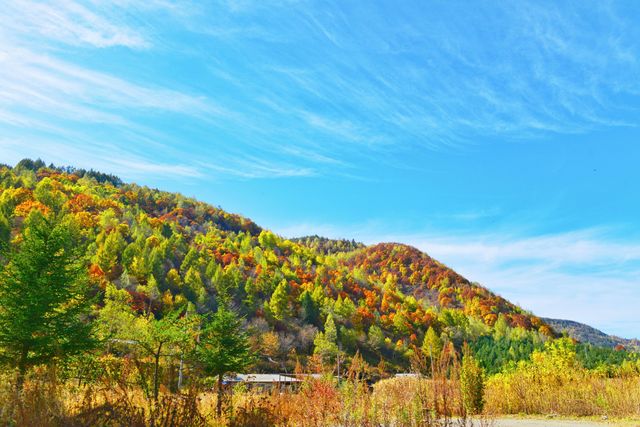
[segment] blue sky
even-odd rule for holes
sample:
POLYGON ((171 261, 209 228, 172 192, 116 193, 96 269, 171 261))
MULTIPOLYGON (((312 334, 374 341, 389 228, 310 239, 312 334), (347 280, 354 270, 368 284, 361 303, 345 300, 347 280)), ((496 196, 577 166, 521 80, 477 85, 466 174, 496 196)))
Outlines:
POLYGON ((26 156, 118 174, 126 180, 183 193, 245 215, 285 236, 312 234, 352 238, 370 243, 392 240, 412 244, 466 275, 540 315, 579 320, 624 337, 640 336, 640 202, 639 197, 640 123, 640 2, 568 1, 465 2, 425 1, 380 2, 244 1, 199 2, 160 0, 71 1, 39 2, 8 0, 0 12, 0 161, 12 164, 26 156))

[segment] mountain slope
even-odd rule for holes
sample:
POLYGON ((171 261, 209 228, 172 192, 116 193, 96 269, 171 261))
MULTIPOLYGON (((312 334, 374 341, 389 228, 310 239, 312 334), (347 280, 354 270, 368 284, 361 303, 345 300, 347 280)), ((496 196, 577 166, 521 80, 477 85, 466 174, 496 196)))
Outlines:
POLYGON ((575 339, 581 342, 603 347, 614 347, 618 346, 631 347, 636 347, 640 346, 640 342, 636 339, 627 339, 609 335, 597 329, 585 324, 569 320, 545 318, 541 319, 554 328, 557 332, 565 333, 570 337, 575 339))
POLYGON ((221 293, 230 294, 236 310, 244 316, 255 347, 264 356, 262 370, 276 369, 272 364, 291 367, 299 357, 307 357, 314 352, 314 338, 330 316, 337 322, 339 346, 350 355, 358 351, 372 363, 383 361, 389 366, 406 367, 415 346, 420 346, 428 327, 459 345, 488 331, 500 317, 509 325, 544 335, 553 335, 552 329, 541 320, 462 276, 414 248, 396 243, 385 243, 367 247, 352 241, 336 241, 315 236, 288 240, 260 227, 248 219, 184 196, 124 183, 108 175, 67 168, 44 167, 42 163, 26 160, 14 167, 0 167, 0 237, 6 242, 18 233, 25 217, 34 209, 46 212, 61 210, 79 225, 87 243, 88 268, 97 291, 112 286, 125 289, 132 295, 135 309, 160 317, 188 301, 203 313, 216 309, 221 293))

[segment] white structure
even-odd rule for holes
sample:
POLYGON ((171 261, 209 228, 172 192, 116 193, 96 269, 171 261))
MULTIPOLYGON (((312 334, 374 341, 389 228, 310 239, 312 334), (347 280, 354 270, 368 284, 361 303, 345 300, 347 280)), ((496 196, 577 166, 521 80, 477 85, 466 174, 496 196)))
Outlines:
POLYGON ((395 378, 418 378, 423 377, 419 374, 415 373, 396 373, 395 376, 395 378))
POLYGON ((289 387, 294 386, 302 382, 302 381, 290 375, 278 374, 237 374, 237 375, 225 378, 225 383, 230 384, 236 384, 243 383, 253 388, 266 389, 289 387))

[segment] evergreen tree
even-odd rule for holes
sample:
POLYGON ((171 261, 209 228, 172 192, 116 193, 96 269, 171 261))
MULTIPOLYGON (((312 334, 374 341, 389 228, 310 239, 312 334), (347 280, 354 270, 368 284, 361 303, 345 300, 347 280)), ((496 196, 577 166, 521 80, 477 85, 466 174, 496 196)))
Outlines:
POLYGON ((0 212, 0 251, 4 250, 8 245, 10 238, 11 232, 11 228, 10 224, 5 215, 0 212))
POLYGON ((278 320, 282 320, 289 315, 288 285, 284 278, 278 285, 274 291, 272 295, 269 303, 269 307, 274 317, 278 320))
POLYGON ((504 338, 508 338, 509 330, 509 326, 508 322, 506 318, 503 314, 500 314, 494 326, 494 337, 498 340, 504 338))
POLYGON ((26 373, 30 367, 41 364, 50 364, 60 359, 71 357, 87 350, 94 344, 92 337, 92 326, 88 321, 91 304, 88 295, 88 284, 87 271, 77 231, 71 220, 59 214, 46 216, 37 210, 32 210, 27 219, 18 244, 8 249, 8 261, 0 273, 0 360, 8 365, 16 367, 18 371, 17 386, 21 387, 26 373))
POLYGON ((333 318, 330 314, 325 322, 324 331, 317 334, 314 340, 314 353, 320 355, 325 363, 333 363, 339 355, 339 349, 337 343, 338 338, 336 325, 333 318))
POLYGON ((368 343, 374 350, 379 351, 384 347, 385 341, 385 337, 383 332, 381 328, 376 325, 372 325, 369 330, 368 335, 368 343))
POLYGON ((240 274, 234 265, 230 265, 226 268, 216 268, 213 276, 211 279, 212 284, 216 292, 220 304, 227 305, 232 301, 234 293, 235 294, 240 283, 240 274))
POLYGON ((242 327, 242 320, 232 311, 223 304, 205 325, 200 335, 199 342, 195 350, 194 357, 206 376, 217 378, 217 413, 219 417, 222 413, 223 379, 226 374, 240 372, 253 363, 253 359, 247 334, 242 327))
POLYGON ((422 351, 430 358, 437 359, 442 351, 443 347, 443 343, 442 340, 430 325, 425 335, 422 347, 422 351))
POLYGON ((183 260, 180 269, 182 273, 186 272, 191 267, 197 264, 197 263, 199 259, 199 254, 198 252, 194 247, 190 248, 183 260))
POLYGON ((175 292, 176 292, 181 289, 182 285, 182 280, 179 274, 175 268, 171 268, 168 272, 165 279, 168 287, 175 292))
POLYGON ((184 282, 185 282, 186 286, 185 292, 188 299, 193 302, 201 306, 205 302, 207 295, 201 276, 198 270, 194 267, 190 267, 187 271, 184 282))
POLYGON ((246 296, 243 302, 249 312, 252 312, 255 308, 257 302, 258 296, 258 290, 256 285, 256 281, 252 278, 247 278, 244 287, 244 291, 246 296))
POLYGON ((113 278, 112 273, 118 262, 119 257, 126 247, 126 243, 120 232, 117 231, 113 231, 106 237, 103 245, 99 249, 96 255, 96 262, 109 278, 113 278))
POLYGON ((334 315, 336 315, 336 318, 346 323, 351 319, 356 310, 356 306, 350 298, 346 297, 344 299, 339 296, 334 305, 334 315))
POLYGON ((260 234, 258 239, 261 247, 264 248, 272 249, 276 247, 277 245, 277 238, 273 233, 269 231, 263 230, 260 234))
POLYGON ((318 325, 319 323, 320 312, 319 308, 313 299, 309 291, 304 291, 301 296, 300 300, 302 312, 302 317, 305 322, 314 325, 318 325))
POLYGON ((147 284, 137 286, 136 291, 141 294, 146 296, 146 303, 145 311, 148 316, 151 312, 155 303, 159 300, 161 295, 158 286, 157 282, 154 276, 150 275, 147 280, 147 284))

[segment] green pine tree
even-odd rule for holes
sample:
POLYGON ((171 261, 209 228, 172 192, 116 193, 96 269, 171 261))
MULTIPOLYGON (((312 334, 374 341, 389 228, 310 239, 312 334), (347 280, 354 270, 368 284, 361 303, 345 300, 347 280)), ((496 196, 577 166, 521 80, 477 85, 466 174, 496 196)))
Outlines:
POLYGON ((21 389, 26 372, 35 365, 50 364, 88 350, 93 346, 92 326, 88 319, 91 308, 91 302, 88 296, 88 282, 86 264, 76 228, 71 220, 59 214, 46 216, 37 210, 33 210, 27 218, 19 242, 8 249, 7 262, 0 273, 0 362, 18 369, 17 387, 21 389))
POLYGON ((302 312, 302 317, 305 322, 310 324, 319 326, 320 310, 309 291, 304 291, 300 297, 300 300, 302 312))
POLYGON ((425 334, 422 349, 426 356, 436 359, 440 356, 443 348, 443 344, 442 340, 431 326, 430 326, 425 334))
POLYGON ((272 295, 269 303, 269 307, 274 317, 278 320, 282 320, 289 315, 288 284, 284 278, 278 285, 274 291, 272 295))
POLYGON ((253 363, 253 356, 251 352, 247 333, 242 327, 242 320, 232 311, 223 304, 204 326, 200 335, 198 344, 194 353, 194 358, 206 376, 217 378, 217 413, 219 417, 222 413, 223 379, 226 374, 240 372, 253 363))
POLYGON ((324 326, 324 332, 319 332, 314 339, 314 353, 320 355, 325 363, 334 363, 339 355, 339 348, 337 344, 338 338, 337 329, 333 317, 329 314, 324 326))

